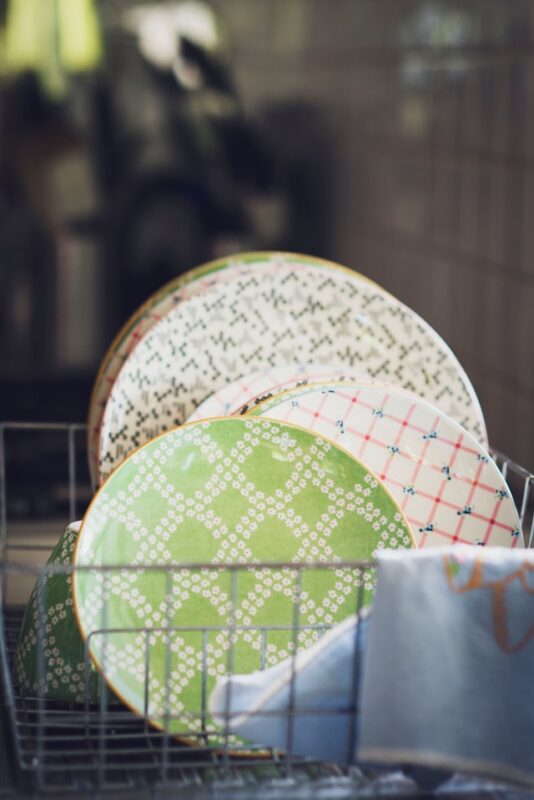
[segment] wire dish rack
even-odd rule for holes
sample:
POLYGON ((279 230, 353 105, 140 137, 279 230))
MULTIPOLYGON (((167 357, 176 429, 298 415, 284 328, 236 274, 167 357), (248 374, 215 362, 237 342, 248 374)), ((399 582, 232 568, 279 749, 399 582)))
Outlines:
MULTIPOLYGON (((377 795, 413 796, 417 786, 406 776, 362 769, 354 762, 360 671, 359 646, 356 640, 351 703, 334 711, 347 719, 347 758, 344 764, 333 765, 298 756, 293 750, 293 724, 296 713, 317 716, 319 709, 295 709, 295 657, 298 651, 300 586, 303 575, 311 568, 334 569, 334 565, 283 564, 292 575, 294 587, 292 624, 283 628, 292 643, 292 666, 287 713, 287 739, 284 751, 270 751, 236 741, 226 728, 215 740, 206 729, 207 683, 203 680, 201 709, 196 723, 183 735, 194 738, 194 744, 184 744, 174 736, 153 727, 114 698, 100 677, 100 700, 92 703, 88 687, 90 670, 87 647, 85 702, 53 701, 37 691, 30 696, 17 685, 13 669, 17 640, 27 599, 35 583, 41 588, 51 570, 43 565, 67 524, 78 518, 92 496, 86 464, 85 425, 30 423, 7 423, 0 426, 0 681, 2 688, 0 759, 0 797, 31 791, 33 796, 125 796, 271 798, 377 795)), ((526 545, 532 546, 534 537, 534 475, 500 454, 493 454, 512 490, 521 518, 526 545)), ((375 569, 374 563, 334 564, 354 574, 354 612, 359 614, 363 605, 363 572, 367 583, 375 569)), ((239 627, 231 613, 228 620, 227 674, 232 674, 234 657, 232 640, 239 627)), ((262 644, 258 668, 265 668, 269 637, 281 629, 260 628, 262 644)), ((191 626, 187 630, 198 630, 205 644, 220 629, 191 626)), ((245 565, 231 568, 232 583, 236 588, 245 565)), ((71 566, 53 567, 53 573, 71 574, 71 566)), ((191 565, 190 570, 214 569, 214 565, 191 565)), ((38 644, 44 628, 44 621, 37 631, 38 644)), ((162 564, 161 571, 166 574, 174 568, 162 564)), ((319 634, 327 630, 327 625, 317 626, 319 634)), ((280 570, 280 563, 263 567, 280 570)), ((44 671, 42 660, 36 669, 44 671)), ((172 634, 184 629, 170 628, 172 634)))

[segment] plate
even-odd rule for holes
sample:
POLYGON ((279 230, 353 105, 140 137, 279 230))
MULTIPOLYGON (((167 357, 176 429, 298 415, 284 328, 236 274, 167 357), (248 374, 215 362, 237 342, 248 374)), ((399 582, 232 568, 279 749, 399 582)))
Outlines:
MULTIPOLYGON (((54 575, 54 569, 70 565, 80 527, 80 522, 70 524, 62 535, 47 562, 48 574, 43 573, 42 588, 36 583, 26 607, 17 645, 15 660, 15 678, 19 689, 34 696, 39 694, 43 697, 81 703, 86 701, 85 647, 78 629, 72 606, 71 576, 58 570, 54 575), (42 651, 42 674, 37 658, 42 651), (46 625, 40 625, 40 619, 46 619, 46 625), (41 637, 37 634, 40 627, 41 637)), ((91 702, 97 702, 100 695, 100 677, 91 664, 87 684, 87 699, 91 702)))
POLYGON ((260 252, 236 255, 218 259, 184 273, 164 286, 151 296, 128 320, 116 336, 103 358, 91 394, 88 417, 88 449, 89 465, 93 484, 97 483, 98 469, 98 445, 103 413, 115 379, 129 354, 148 331, 172 308, 190 298, 204 293, 220 282, 227 282, 251 269, 272 269, 281 263, 292 264, 297 268, 302 265, 345 271, 356 276, 361 280, 374 283, 367 278, 340 265, 318 258, 287 253, 260 252))
POLYGON ((88 456, 90 473, 93 485, 97 483, 98 469, 98 447, 100 427, 105 406, 115 379, 126 359, 133 349, 143 336, 172 306, 195 294, 217 282, 218 262, 214 262, 189 271, 172 281, 150 297, 127 321, 113 340, 103 358, 94 383, 90 400, 87 424, 88 434, 88 456))
POLYGON ((296 424, 329 437, 360 459, 378 475, 399 503, 409 522, 418 547, 432 547, 459 543, 511 547, 523 547, 521 524, 512 495, 495 463, 470 434, 432 405, 393 386, 385 387, 346 382, 342 384, 310 386, 289 391, 258 404, 249 413, 296 424))
POLYGON ((479 441, 486 438, 482 414, 476 395, 462 367, 442 339, 416 314, 376 286, 341 271, 283 263, 260 274, 250 274, 210 289, 209 295, 194 297, 174 308, 147 333, 127 359, 115 381, 105 409, 100 433, 99 456, 100 479, 105 478, 135 447, 186 420, 198 405, 214 392, 249 372, 290 363, 338 364, 401 385, 431 401, 474 433, 479 441))
MULTIPOLYGON (((250 672, 260 668, 263 651, 269 666, 288 657, 292 651, 296 573, 287 568, 261 568, 262 563, 340 562, 371 558, 379 547, 406 548, 413 546, 410 530, 394 499, 370 471, 340 447, 309 431, 265 419, 230 417, 189 424, 158 437, 128 458, 99 490, 84 519, 74 559, 75 567, 129 565, 134 569, 76 570, 73 579, 75 610, 84 639, 96 630, 115 630, 90 636, 90 654, 112 689, 132 710, 147 717, 154 725, 187 737, 199 733, 202 718, 207 733, 216 730, 202 713, 216 678, 228 673, 229 624, 236 624, 232 667, 235 672, 250 672), (241 571, 231 571, 226 564, 251 564, 241 571), (202 567, 178 569, 187 564, 206 565, 202 567), (171 638, 164 629, 167 623, 173 628, 171 638)), ((308 647, 318 639, 321 629, 353 614, 359 590, 367 604, 373 592, 373 577, 340 567, 307 570, 302 573, 298 647, 308 647)))
POLYGON ((216 416, 225 416, 237 413, 246 413, 248 407, 273 394, 320 380, 339 380, 363 378, 354 371, 348 373, 346 367, 315 364, 317 365, 302 364, 298 365, 288 364, 251 373, 223 387, 205 400, 193 413, 189 418, 189 422, 216 416))

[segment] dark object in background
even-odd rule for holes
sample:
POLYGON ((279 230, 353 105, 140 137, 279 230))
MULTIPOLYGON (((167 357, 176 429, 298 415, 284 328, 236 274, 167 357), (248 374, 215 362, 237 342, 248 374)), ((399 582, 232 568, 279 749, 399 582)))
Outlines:
POLYGON ((98 203, 83 134, 72 118, 66 104, 50 100, 35 74, 23 73, 3 84, 1 93, 0 140, 0 381, 0 419, 65 419, 65 402, 70 398, 74 419, 83 419, 89 390, 89 379, 80 392, 80 377, 93 367, 100 354, 105 322, 95 311, 99 301, 102 274, 97 247, 99 231, 94 229, 98 203))
POLYGON ((54 256, 52 244, 39 220, 30 208, 19 198, 9 198, 4 195, 0 207, 0 337, 4 368, 15 374, 40 372, 43 364, 49 363, 53 343, 50 338, 50 322, 47 311, 53 306, 54 291, 53 268, 54 256))
MULTIPOLYGON (((181 41, 182 64, 187 62, 198 78, 194 86, 183 84, 178 71, 157 69, 144 59, 130 36, 129 54, 140 66, 130 74, 127 59, 122 70, 104 72, 72 83, 72 91, 64 100, 51 99, 34 73, 22 73, 0 85, 0 377, 4 390, 0 398, 0 419, 84 419, 90 390, 103 351, 124 319, 160 286, 185 271, 221 253, 220 242, 254 241, 254 225, 246 209, 246 193, 267 190, 271 165, 254 126, 243 115, 227 63, 185 39, 181 41), (145 91, 159 109, 159 117, 132 129, 117 96, 121 79, 135 102, 139 72, 145 76, 145 91)), ((143 119, 143 105, 133 102, 135 117, 143 119)))
POLYGON ((69 91, 58 99, 46 92, 36 73, 20 74, 0 83, 0 377, 0 419, 80 421, 85 417, 92 385, 102 354, 126 318, 153 292, 188 269, 230 252, 257 249, 287 249, 329 256, 325 132, 320 119, 309 107, 287 101, 252 119, 244 114, 225 47, 203 45, 183 32, 171 33, 168 62, 162 61, 158 40, 152 61, 138 30, 118 19, 105 30, 106 63, 100 71, 70 78, 69 91))
POLYGON ((293 100, 265 106, 258 122, 271 151, 277 153, 276 172, 279 190, 285 199, 287 216, 280 247, 287 250, 303 252, 329 259, 334 251, 332 236, 333 175, 335 176, 335 155, 332 148, 329 134, 321 111, 305 100, 293 100))
POLYGON ((46 102, 35 75, 22 74, 18 80, 4 90, 1 96, 0 205, 0 344, 2 375, 38 374, 49 366, 53 357, 54 337, 51 333, 51 315, 54 307, 55 283, 54 263, 55 259, 54 245, 35 199, 41 177, 39 167, 43 153, 49 153, 49 139, 64 138, 63 122, 55 107, 46 102), (31 134, 32 130, 40 130, 41 142, 35 142, 31 134))
POLYGON ((158 68, 143 58, 144 73, 159 101, 163 123, 150 137, 114 137, 120 156, 120 172, 114 176, 108 219, 108 258, 113 267, 115 304, 119 323, 162 285, 183 272, 212 258, 217 254, 218 241, 229 239, 238 240, 254 238, 254 225, 247 212, 246 195, 248 191, 262 192, 270 189, 269 176, 273 174, 272 161, 255 126, 244 117, 227 64, 220 58, 185 38, 180 39, 180 59, 195 76, 194 86, 187 86, 180 70, 158 68))

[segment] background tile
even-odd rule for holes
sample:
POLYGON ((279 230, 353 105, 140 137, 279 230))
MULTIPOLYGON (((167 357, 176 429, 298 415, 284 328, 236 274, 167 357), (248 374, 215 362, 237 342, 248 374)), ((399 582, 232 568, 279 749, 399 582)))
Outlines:
POLYGON ((328 256, 363 271, 403 299, 436 326, 466 364, 481 397, 494 445, 533 467, 534 463, 534 334, 534 69, 532 57, 534 18, 532 1, 473 0, 469 2, 418 0, 275 0, 250 3, 243 0, 218 0, 239 45, 236 54, 237 78, 251 114, 272 102, 284 104, 302 97, 316 108, 327 136, 325 150, 317 149, 317 163, 328 163, 331 234, 328 256))

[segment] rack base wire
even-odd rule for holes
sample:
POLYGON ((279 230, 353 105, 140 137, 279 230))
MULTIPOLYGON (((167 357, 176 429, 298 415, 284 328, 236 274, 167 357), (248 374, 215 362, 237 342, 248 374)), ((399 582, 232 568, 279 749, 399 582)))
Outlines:
MULTIPOLYGON (((37 579, 44 571, 36 565, 50 551, 50 544, 43 545, 38 537, 28 544, 11 535, 8 444, 28 436, 38 458, 37 439, 55 437, 64 449, 65 469, 55 495, 72 522, 89 492, 87 475, 80 466, 85 460, 85 425, 6 423, 0 426, 0 666, 3 702, 1 718, 3 749, 0 742, 0 797, 17 796, 16 791, 31 791, 33 796, 124 796, 200 798, 206 797, 259 798, 344 797, 392 795, 398 797, 417 794, 415 782, 399 772, 363 771, 349 759, 344 767, 297 757, 291 753, 290 741, 287 752, 253 753, 212 745, 208 738, 192 747, 149 725, 103 692, 100 704, 79 704, 51 700, 38 693, 31 695, 20 690, 13 677, 13 660, 25 605, 12 600, 11 590, 25 572, 37 579), (20 568, 21 555, 33 565, 20 568)), ((510 485, 521 517, 526 544, 533 545, 532 473, 499 454, 493 454, 510 485)), ((489 790, 493 798, 504 789, 475 782, 473 792, 478 796, 489 790)), ((363 606, 361 592, 355 591, 356 612, 363 606)), ((469 795, 470 780, 461 784, 461 796, 469 795)), ((342 712, 353 715, 358 712, 355 705, 342 712)), ((298 572, 305 566, 286 565, 298 572)), ((452 783, 451 795, 459 796, 452 783)), ((529 796, 518 790, 517 797, 529 796)))

